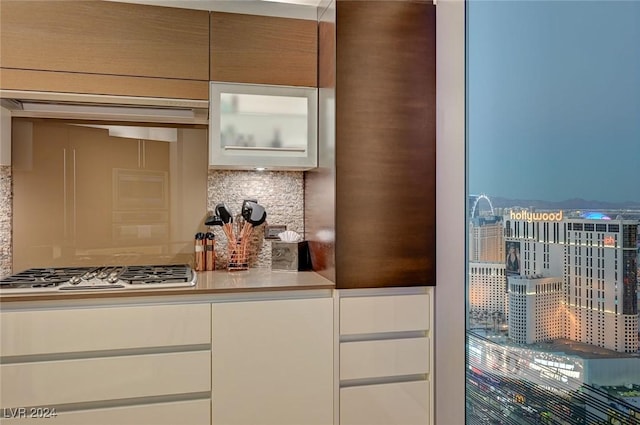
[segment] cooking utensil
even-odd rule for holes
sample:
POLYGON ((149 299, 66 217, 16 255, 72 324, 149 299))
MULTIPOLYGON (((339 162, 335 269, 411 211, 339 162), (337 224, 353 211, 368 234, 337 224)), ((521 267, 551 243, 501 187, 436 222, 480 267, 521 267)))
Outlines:
POLYGON ((258 203, 251 200, 247 200, 243 203, 242 212, 242 217, 248 222, 255 226, 262 224, 266 219, 266 212, 263 206, 259 205, 258 203))
POLYGON ((224 222, 222 220, 218 215, 212 215, 214 216, 209 216, 205 221, 205 225, 208 226, 223 226, 224 222))
POLYGON ((243 218, 247 221, 250 219, 253 208, 254 203, 249 201, 245 201, 243 204, 241 214, 243 218))
POLYGON ((218 203, 215 208, 215 214, 220 217, 220 218, 223 223, 223 230, 229 241, 235 243, 236 240, 232 223, 233 223, 233 215, 230 209, 223 203, 218 203))
POLYGON ((252 205, 252 208, 250 216, 247 220, 249 222, 255 227, 265 222, 267 214, 264 207, 256 203, 252 205))
POLYGON ((242 205, 241 214, 244 219, 248 221, 248 220, 251 215, 252 210, 254 205, 257 205, 257 200, 251 199, 245 199, 242 205))
POLYGON ((215 214, 219 216, 225 224, 232 223, 233 221, 233 214, 229 208, 224 203, 220 203, 216 205, 215 210, 215 214))
MULTIPOLYGON (((233 240, 235 239, 232 233, 230 233, 230 225, 225 224, 223 220, 217 215, 216 215, 208 217, 205 221, 205 225, 208 226, 218 226, 222 227, 223 231, 229 240, 233 240)), ((218 209, 217 206, 216 209, 218 209)))

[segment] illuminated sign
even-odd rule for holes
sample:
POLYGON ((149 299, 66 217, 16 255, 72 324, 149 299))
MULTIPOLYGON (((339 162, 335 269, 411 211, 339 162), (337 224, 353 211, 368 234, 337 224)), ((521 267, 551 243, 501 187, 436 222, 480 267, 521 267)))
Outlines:
POLYGON ((615 247, 616 243, 615 242, 615 238, 611 236, 608 236, 604 238, 604 245, 606 246, 615 247))
POLYGON ((525 220, 530 223, 536 221, 562 221, 563 217, 563 212, 562 210, 555 212, 529 212, 525 210, 522 210, 519 212, 510 211, 510 219, 515 220, 525 220))

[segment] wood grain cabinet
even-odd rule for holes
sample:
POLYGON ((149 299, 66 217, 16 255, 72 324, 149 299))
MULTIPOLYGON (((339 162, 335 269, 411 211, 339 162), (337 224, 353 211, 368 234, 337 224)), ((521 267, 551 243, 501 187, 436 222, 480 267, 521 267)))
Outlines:
POLYGON ((305 175, 305 228, 308 238, 315 270, 335 282, 337 288, 435 285, 435 235, 436 84, 435 65, 435 5, 425 1, 338 1, 321 16, 320 29, 319 142, 318 167, 305 175), (325 235, 334 233, 329 243, 325 235))
POLYGON ((211 12, 210 77, 211 81, 317 87, 317 21, 308 20, 263 16, 216 12, 211 12))
POLYGON ((210 303, 198 304, 173 304, 134 306, 90 306, 61 308, 5 308, 0 315, 0 388, 3 423, 19 425, 37 423, 45 419, 31 416, 29 407, 43 407, 57 415, 46 419, 47 423, 58 425, 87 424, 169 424, 173 423, 210 424, 211 354, 210 303), (18 412, 21 407, 27 409, 23 415, 18 412))
POLYGON ((1 84, 3 89, 163 97, 207 100, 209 74, 209 12, 203 11, 104 1, 35 1, 3 0, 0 30, 1 66, 1 84))

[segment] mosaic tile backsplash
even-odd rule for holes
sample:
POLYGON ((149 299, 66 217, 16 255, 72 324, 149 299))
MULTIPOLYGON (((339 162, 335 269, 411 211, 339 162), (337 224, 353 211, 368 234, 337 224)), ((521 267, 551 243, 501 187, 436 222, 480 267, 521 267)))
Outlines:
POLYGON ((12 274, 12 191, 11 166, 0 166, 0 279, 12 274))
MULTIPOLYGON (((241 171, 209 170, 208 175, 208 199, 207 208, 212 214, 216 205, 223 202, 230 208, 234 215, 240 214, 243 199, 256 199, 267 211, 266 225, 286 225, 288 230, 297 232, 304 236, 304 172, 241 171)), ((267 268, 271 266, 271 241, 264 239, 265 224, 255 227, 251 236, 249 260, 249 267, 263 267, 267 268)), ((212 227, 216 237, 216 269, 225 268, 227 261, 227 239, 220 227, 212 227)))

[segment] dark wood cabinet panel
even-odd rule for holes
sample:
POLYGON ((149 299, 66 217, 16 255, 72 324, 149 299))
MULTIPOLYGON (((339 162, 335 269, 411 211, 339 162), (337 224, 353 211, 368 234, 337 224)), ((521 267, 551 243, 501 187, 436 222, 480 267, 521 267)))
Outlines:
POLYGON ((315 21, 307 20, 216 12, 211 12, 210 79, 214 81, 317 87, 317 25, 315 21))
POLYGON ((335 49, 336 27, 335 22, 328 20, 320 20, 318 25, 318 88, 335 88, 335 49))
POLYGON ((336 54, 336 221, 336 283, 338 288, 427 285, 435 285, 435 6, 428 2, 366 1, 337 1, 336 54))
POLYGON ((3 0, 0 30, 1 67, 5 68, 129 76, 136 76, 207 81, 209 76, 209 12, 203 11, 104 1, 65 0, 53 1, 35 1, 3 0))

